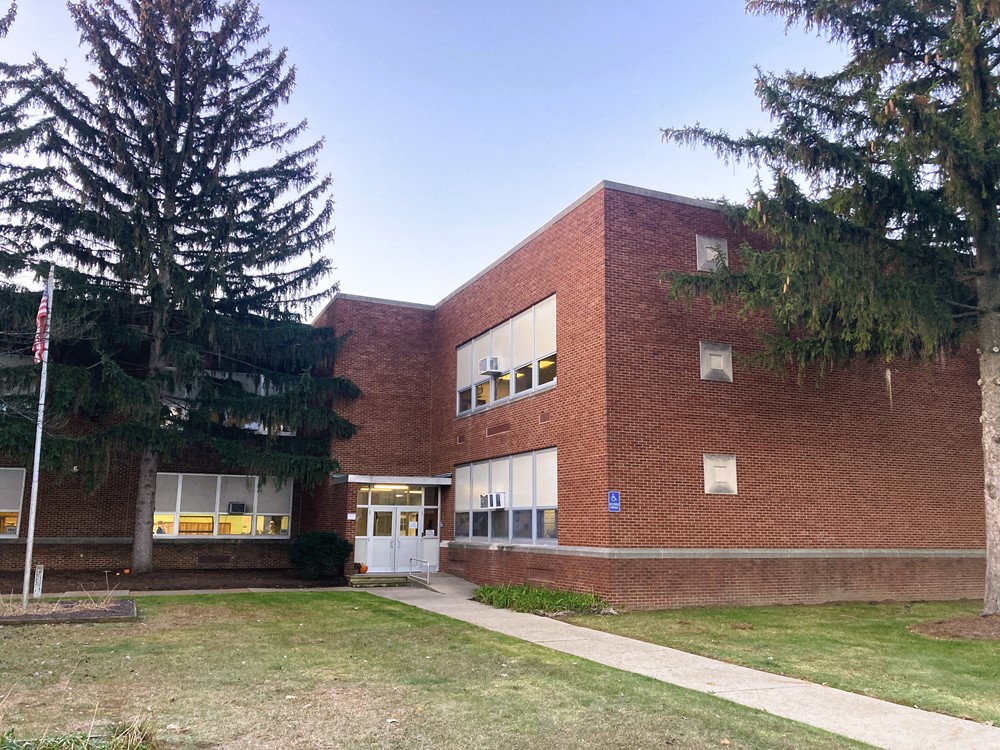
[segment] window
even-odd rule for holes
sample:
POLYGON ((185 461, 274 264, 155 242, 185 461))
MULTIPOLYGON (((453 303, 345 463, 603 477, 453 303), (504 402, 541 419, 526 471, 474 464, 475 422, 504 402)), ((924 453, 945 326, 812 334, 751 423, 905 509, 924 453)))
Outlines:
POLYGON ((697 271, 715 271, 721 263, 728 263, 728 243, 726 239, 717 238, 700 235, 696 235, 696 257, 697 271))
MULTIPOLYGON (((380 485, 362 486, 358 489, 355 537, 368 537, 368 525, 370 505, 410 506, 418 510, 422 505, 422 526, 419 512, 414 512, 413 517, 419 526, 413 529, 413 536, 437 537, 439 527, 439 511, 440 495, 438 487, 425 487, 406 485, 380 485)), ((377 522, 384 519, 376 509, 374 518, 377 522)), ((391 513, 388 517, 391 524, 391 513)))
POLYGON ((705 494, 738 494, 736 455, 715 454, 704 454, 703 458, 705 494))
POLYGON ((22 505, 26 471, 22 468, 0 468, 0 537, 16 536, 18 532, 20 510, 22 505))
POLYGON ((219 537, 224 536, 288 537, 290 530, 290 519, 292 500, 292 482, 287 482, 278 489, 272 481, 262 485, 257 476, 159 473, 156 482, 154 516, 154 535, 219 537))
POLYGON ((733 382, 732 355, 731 345, 706 342, 699 342, 700 356, 701 379, 728 382, 733 382))
POLYGON ((462 414, 556 382, 556 297, 553 295, 456 349, 456 377, 457 413, 462 414), (482 362, 496 363, 497 367, 482 372, 480 366, 482 362))
POLYGON ((457 467, 455 471, 455 539, 478 539, 502 542, 511 541, 527 543, 553 543, 557 542, 558 503, 557 448, 504 457, 457 467), (502 507, 496 507, 498 497, 502 497, 502 507))

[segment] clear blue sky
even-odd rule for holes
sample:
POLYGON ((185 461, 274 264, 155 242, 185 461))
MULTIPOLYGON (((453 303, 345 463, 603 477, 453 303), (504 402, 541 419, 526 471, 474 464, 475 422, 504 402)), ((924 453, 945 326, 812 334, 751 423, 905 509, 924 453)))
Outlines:
MULTIPOLYGON (((260 0, 272 45, 288 47, 299 83, 286 113, 288 121, 308 118, 312 136, 327 139, 320 166, 334 178, 336 240, 329 250, 343 292, 434 304, 535 230, 603 179, 694 197, 742 199, 753 182, 751 172, 722 164, 710 152, 661 143, 659 127, 698 123, 735 132, 769 126, 753 93, 755 63, 767 70, 830 69, 843 53, 797 28, 786 34, 781 20, 746 15, 739 0, 672 1, 550 0, 491 3, 462 0, 260 0)), ((65 63, 82 78, 85 67, 77 36, 61 0, 23 0, 11 35, 0 44, 5 59, 16 61, 36 51, 51 64, 65 63)))

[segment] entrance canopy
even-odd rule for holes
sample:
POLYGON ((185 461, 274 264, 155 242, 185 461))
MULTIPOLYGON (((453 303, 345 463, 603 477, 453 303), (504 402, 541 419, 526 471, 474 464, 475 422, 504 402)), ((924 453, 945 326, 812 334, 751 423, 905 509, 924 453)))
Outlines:
POLYGON ((334 484, 350 483, 365 484, 386 484, 428 486, 452 486, 452 479, 451 474, 435 476, 389 476, 345 474, 332 475, 331 479, 334 484))

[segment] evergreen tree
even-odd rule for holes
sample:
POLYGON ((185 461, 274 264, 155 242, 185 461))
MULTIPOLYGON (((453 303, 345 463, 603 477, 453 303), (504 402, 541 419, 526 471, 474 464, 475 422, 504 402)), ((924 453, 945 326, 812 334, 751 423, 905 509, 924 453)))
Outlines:
POLYGON ((773 244, 766 252, 741 247, 738 264, 706 277, 673 276, 673 295, 708 294, 717 304, 737 296, 744 310, 768 310, 776 326, 767 340, 766 357, 775 367, 823 365, 857 356, 932 356, 974 334, 980 351, 987 562, 984 614, 1000 613, 1000 89, 1000 4, 995 0, 750 0, 749 12, 783 16, 789 26, 800 24, 844 46, 850 57, 841 69, 824 76, 811 72, 758 75, 757 93, 775 123, 774 132, 733 136, 696 126, 663 131, 666 140, 707 145, 728 160, 745 161, 769 172, 773 182, 753 193, 747 206, 729 207, 734 221, 765 233, 773 244))
MULTIPOLYGON (((44 113, 37 152, 56 170, 46 193, 26 194, 6 207, 42 231, 33 259, 54 258, 59 264, 55 318, 73 321, 75 335, 58 335, 53 343, 54 420, 46 438, 50 465, 83 455, 95 481, 114 458, 130 454, 139 456, 132 568, 138 572, 152 569, 153 502, 159 461, 190 449, 211 448, 227 466, 277 481, 319 482, 338 466, 329 456, 330 437, 348 437, 355 428, 331 410, 335 397, 358 394, 351 381, 327 376, 340 341, 332 332, 303 325, 300 312, 334 291, 321 285, 332 269, 323 251, 331 240, 329 178, 316 175, 316 157, 322 142, 298 147, 306 123, 288 125, 275 118, 293 89, 295 76, 283 50, 275 52, 264 42, 267 31, 252 0, 80 0, 67 3, 93 67, 87 88, 40 61, 22 81, 44 113)), ((8 420, 0 429, 0 447, 12 448, 18 420, 8 420)))

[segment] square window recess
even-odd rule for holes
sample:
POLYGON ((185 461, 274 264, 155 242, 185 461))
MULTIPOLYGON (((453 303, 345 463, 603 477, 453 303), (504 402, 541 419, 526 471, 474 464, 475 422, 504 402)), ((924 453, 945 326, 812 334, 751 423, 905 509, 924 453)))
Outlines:
POLYGON ((736 456, 727 454, 703 454, 704 478, 705 494, 738 494, 736 456))
POLYGON ((728 243, 726 239, 716 238, 703 235, 696 235, 696 253, 697 271, 713 271, 718 267, 720 257, 723 262, 728 262, 728 243))
POLYGON ((728 382, 733 382, 732 345, 709 342, 699 342, 700 354, 700 367, 701 379, 728 382))

